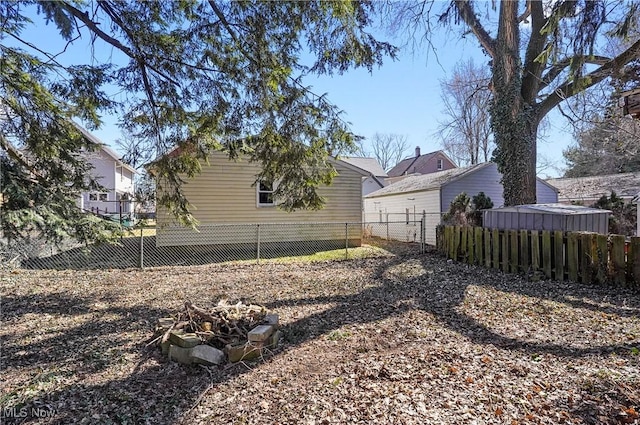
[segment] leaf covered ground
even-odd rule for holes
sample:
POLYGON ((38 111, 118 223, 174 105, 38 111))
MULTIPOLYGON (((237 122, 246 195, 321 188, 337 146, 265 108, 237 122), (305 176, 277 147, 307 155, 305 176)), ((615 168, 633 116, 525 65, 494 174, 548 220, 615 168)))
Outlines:
POLYGON ((2 380, 1 395, 2 423, 299 424, 363 423, 367 424, 599 424, 640 423, 640 290, 547 281, 531 282, 522 277, 448 261, 432 252, 425 255, 404 252, 376 258, 308 263, 233 264, 139 270, 83 271, 0 271, 1 296, 2 380), (180 311, 186 299, 206 308, 222 299, 263 305, 279 315, 284 336, 279 346, 258 361, 215 367, 185 366, 167 362, 155 347, 148 347, 156 319, 180 311))

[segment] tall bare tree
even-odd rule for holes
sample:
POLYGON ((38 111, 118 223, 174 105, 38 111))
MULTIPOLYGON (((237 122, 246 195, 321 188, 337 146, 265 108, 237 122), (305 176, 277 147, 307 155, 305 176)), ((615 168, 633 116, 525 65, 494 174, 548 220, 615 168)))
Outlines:
POLYGON ((627 72, 627 65, 640 56, 640 38, 636 33, 639 23, 640 7, 637 2, 569 0, 478 2, 470 0, 455 0, 444 3, 431 0, 416 2, 392 3, 393 21, 394 26, 403 25, 411 35, 421 31, 429 41, 438 23, 449 25, 463 24, 464 28, 462 36, 473 34, 483 50, 491 59, 493 100, 490 111, 495 144, 494 157, 503 176, 505 205, 536 202, 536 170, 538 129, 542 119, 564 101, 610 78, 627 72), (607 55, 603 40, 615 37, 623 39, 625 48, 613 56, 607 55))
POLYGON ((375 157, 384 170, 388 171, 404 158, 409 147, 407 136, 393 133, 375 133, 371 139, 370 146, 370 150, 365 147, 363 143, 360 144, 359 154, 366 157, 375 157))
POLYGON ((440 123, 439 132, 444 150, 460 165, 473 165, 490 160, 493 145, 489 109, 491 102, 491 93, 490 89, 491 73, 489 67, 476 66, 471 58, 467 61, 456 66, 450 79, 440 81, 441 95, 444 106, 443 113, 447 116, 447 120, 440 123))

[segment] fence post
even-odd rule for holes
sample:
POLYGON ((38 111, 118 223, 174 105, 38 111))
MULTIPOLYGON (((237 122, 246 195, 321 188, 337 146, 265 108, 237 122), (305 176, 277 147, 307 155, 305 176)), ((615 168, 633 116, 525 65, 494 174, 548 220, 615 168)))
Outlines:
POLYGON ((140 234, 139 255, 139 268, 142 269, 144 268, 144 242, 143 227, 141 227, 140 230, 140 234))
POLYGON ((348 259, 348 223, 345 223, 345 259, 348 259))
POLYGON ((259 264, 260 260, 260 225, 259 223, 255 226, 257 226, 257 250, 256 254, 257 258, 257 264, 259 264))
POLYGON ((388 242, 389 238, 389 213, 386 213, 386 239, 388 242))
MULTIPOLYGON (((421 226, 421 252, 423 255, 426 251, 426 212, 424 209, 422 213, 421 226)), ((436 243, 438 242, 436 239, 436 243)))

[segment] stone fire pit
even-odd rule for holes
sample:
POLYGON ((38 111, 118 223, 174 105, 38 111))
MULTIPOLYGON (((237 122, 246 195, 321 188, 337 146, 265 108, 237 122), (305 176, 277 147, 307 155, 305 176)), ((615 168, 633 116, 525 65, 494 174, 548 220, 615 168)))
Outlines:
POLYGON ((235 362, 260 358, 267 349, 276 347, 282 334, 278 329, 279 323, 278 315, 269 312, 261 305, 246 305, 242 303, 230 304, 225 300, 221 300, 216 306, 209 310, 198 307, 189 302, 185 302, 185 310, 172 317, 158 319, 155 331, 156 335, 151 344, 155 343, 170 360, 185 364, 219 365, 225 362, 235 362))

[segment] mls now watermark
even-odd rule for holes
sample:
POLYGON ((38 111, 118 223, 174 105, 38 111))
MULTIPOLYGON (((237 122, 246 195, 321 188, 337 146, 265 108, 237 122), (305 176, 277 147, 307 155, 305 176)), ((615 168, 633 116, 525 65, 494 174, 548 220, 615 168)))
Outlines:
POLYGON ((49 418, 54 416, 58 413, 56 410, 51 408, 31 407, 32 408, 23 407, 19 408, 15 407, 6 407, 2 409, 2 418, 25 418, 29 417, 40 418, 49 418))

